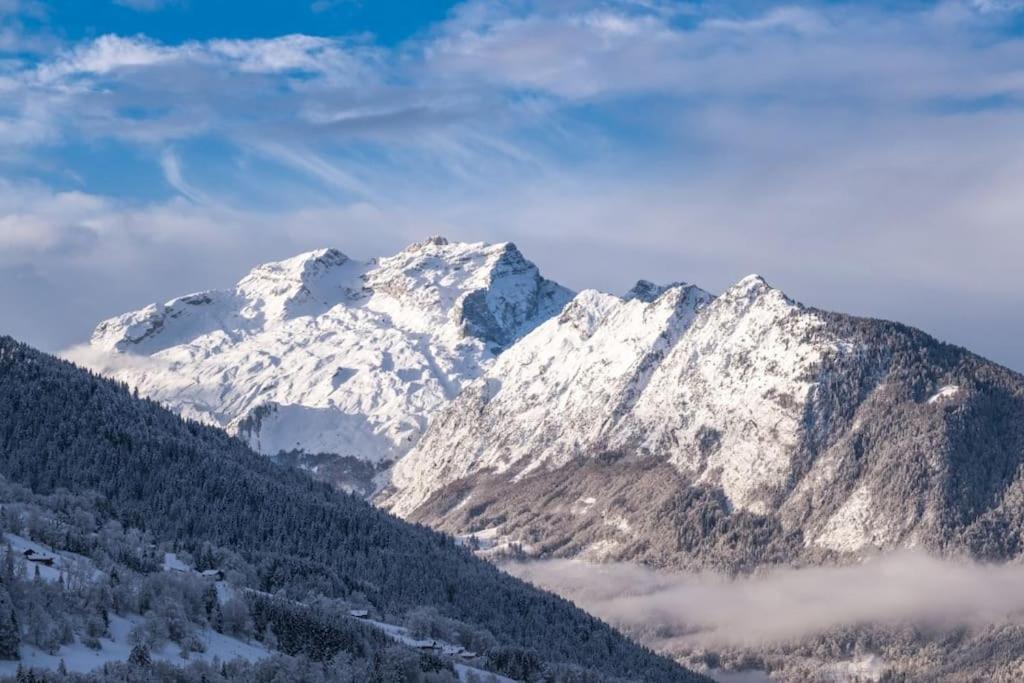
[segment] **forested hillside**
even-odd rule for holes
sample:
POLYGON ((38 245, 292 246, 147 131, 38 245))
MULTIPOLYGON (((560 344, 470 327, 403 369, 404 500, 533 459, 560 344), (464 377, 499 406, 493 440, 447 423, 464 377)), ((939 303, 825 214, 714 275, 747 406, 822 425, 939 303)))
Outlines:
POLYGON ((490 634, 501 647, 514 649, 509 658, 537 663, 521 673, 536 679, 566 664, 589 670, 604 680, 682 681, 700 678, 636 645, 566 601, 515 580, 455 544, 452 539, 419 526, 410 525, 257 454, 219 430, 183 420, 154 403, 132 396, 124 386, 98 377, 4 337, 0 341, 0 474, 43 495, 65 488, 73 493, 97 492, 106 513, 151 535, 158 542, 171 542, 198 557, 205 543, 234 551, 254 568, 253 589, 298 600, 316 597, 358 599, 383 615, 401 617, 416 609, 433 608, 439 616, 465 623, 490 634))

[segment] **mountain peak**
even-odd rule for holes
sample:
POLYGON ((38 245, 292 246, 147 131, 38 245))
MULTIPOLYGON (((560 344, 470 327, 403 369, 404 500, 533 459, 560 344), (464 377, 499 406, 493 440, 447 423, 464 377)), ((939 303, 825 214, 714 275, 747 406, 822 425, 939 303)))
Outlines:
POLYGON ((372 461, 392 460, 414 445, 432 410, 455 395, 494 361, 495 355, 561 310, 574 293, 547 279, 510 243, 463 243, 432 236, 393 255, 364 262, 352 260, 336 249, 320 249, 254 268, 234 289, 179 298, 101 323, 91 341, 95 348, 151 355, 175 364, 173 373, 118 370, 118 377, 191 417, 231 429, 268 454, 296 449, 353 456, 372 461))
POLYGON ((753 289, 754 288, 771 288, 771 287, 764 277, 759 274, 753 273, 744 277, 735 284, 733 288, 753 289))
POLYGON ((580 291, 562 310, 558 318, 558 323, 572 326, 578 331, 582 338, 589 338, 610 313, 616 310, 622 305, 622 301, 617 297, 592 289, 580 291))
POLYGON ((443 236, 435 235, 421 241, 412 243, 403 250, 405 252, 414 252, 419 251, 433 247, 442 247, 449 246, 451 243, 449 239, 443 236))
POLYGON ((752 302, 766 295, 773 293, 777 293, 785 298, 781 291, 771 286, 761 275, 755 274, 751 274, 746 276, 727 289, 721 296, 722 299, 729 301, 747 300, 752 302))
POLYGON ((343 265, 350 260, 343 252, 334 248, 323 248, 306 252, 284 260, 262 264, 252 269, 238 284, 239 289, 244 290, 254 285, 266 282, 279 283, 284 282, 299 283, 315 277, 334 267, 343 265))
POLYGON ((666 285, 659 285, 644 279, 640 279, 623 297, 624 301, 638 300, 648 303, 652 302, 658 298, 667 291, 673 288, 686 286, 685 282, 673 282, 666 285))

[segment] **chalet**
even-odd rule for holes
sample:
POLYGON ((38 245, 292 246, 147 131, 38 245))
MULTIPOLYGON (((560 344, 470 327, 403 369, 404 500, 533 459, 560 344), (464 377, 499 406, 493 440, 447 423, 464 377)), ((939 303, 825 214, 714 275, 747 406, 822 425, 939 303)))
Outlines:
POLYGON ((444 645, 442 648, 442 653, 447 656, 455 656, 460 655, 466 650, 462 646, 454 645, 444 645))
POLYGON ((462 659, 474 659, 478 656, 475 652, 467 650, 463 650, 459 655, 462 659))
POLYGON ((26 560, 43 565, 51 568, 54 564, 54 558, 43 555, 30 548, 25 550, 23 554, 26 560))
POLYGON ((410 640, 407 644, 416 649, 425 650, 430 650, 437 649, 438 645, 433 639, 426 639, 424 640, 410 640))
POLYGON ((369 614, 368 610, 364 609, 353 609, 349 611, 350 616, 361 619, 368 618, 369 614))
POLYGON ((164 571, 183 573, 191 573, 192 569, 186 564, 179 559, 175 553, 165 553, 164 558, 163 567, 164 571))
POLYGON ((225 577, 223 570, 217 569, 208 569, 201 572, 201 577, 215 581, 223 581, 225 577))

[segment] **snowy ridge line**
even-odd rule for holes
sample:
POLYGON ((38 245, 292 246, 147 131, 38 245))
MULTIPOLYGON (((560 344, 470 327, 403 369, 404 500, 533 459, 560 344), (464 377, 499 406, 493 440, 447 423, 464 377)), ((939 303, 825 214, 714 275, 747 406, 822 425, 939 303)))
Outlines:
POLYGON ((265 454, 299 451, 309 454, 335 454, 382 465, 398 459, 418 441, 431 415, 486 369, 502 350, 561 309, 573 293, 546 279, 512 244, 454 243, 433 237, 389 257, 359 262, 334 249, 324 249, 256 267, 231 290, 193 293, 104 321, 97 326, 88 348, 68 355, 126 383, 185 416, 225 428, 265 454))
POLYGON ((684 286, 639 285, 625 300, 595 291, 582 291, 565 309, 506 350, 482 376, 435 414, 424 437, 393 469, 390 487, 378 494, 377 503, 397 514, 462 537, 490 531, 503 541, 483 553, 540 554, 747 570, 759 563, 798 559, 815 562, 901 547, 926 547, 948 552, 951 542, 967 553, 982 547, 1017 548, 1020 541, 1000 541, 998 529, 1017 528, 1017 496, 1008 496, 1013 479, 994 481, 989 473, 1020 471, 1020 432, 1013 427, 1024 413, 1024 377, 904 325, 808 309, 754 274, 715 297, 684 286), (676 552, 664 547, 693 525, 697 529, 676 552), (911 512, 903 507, 908 499, 923 503, 911 512), (977 538, 992 538, 990 546, 977 545, 977 538))

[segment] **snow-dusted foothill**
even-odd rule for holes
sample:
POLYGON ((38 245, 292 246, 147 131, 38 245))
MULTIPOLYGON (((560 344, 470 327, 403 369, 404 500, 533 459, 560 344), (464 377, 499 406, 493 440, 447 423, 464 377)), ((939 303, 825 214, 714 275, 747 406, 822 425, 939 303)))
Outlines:
POLYGON ((136 680, 139 669, 151 669, 145 680, 281 681, 420 680, 414 672, 435 672, 430 680, 455 682, 459 663, 522 680, 578 674, 584 680, 686 681, 703 679, 637 646, 567 602, 514 579, 432 530, 402 521, 255 452, 217 428, 183 420, 154 402, 137 398, 124 386, 4 338, 0 338, 0 521, 13 546, 0 548, 0 659, 17 657, 19 645, 31 645, 57 657, 79 642, 97 651, 121 641, 110 627, 111 615, 143 619, 134 627, 128 663, 111 662, 84 681, 136 680), (218 649, 205 638, 209 628, 276 652, 266 660, 228 662, 226 671, 192 654, 218 649), (470 651, 453 654, 411 648, 368 624, 370 618, 470 651), (169 641, 182 653, 173 666, 159 659, 169 641), (87 567, 77 570, 76 553, 104 574, 89 582, 87 567), (56 581, 40 567, 38 582, 31 577, 39 564, 57 571, 56 581))

